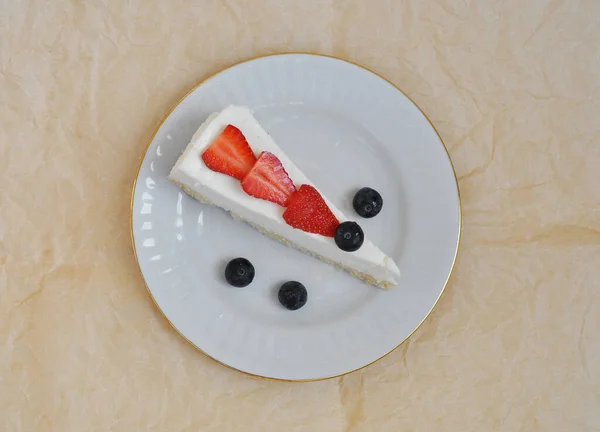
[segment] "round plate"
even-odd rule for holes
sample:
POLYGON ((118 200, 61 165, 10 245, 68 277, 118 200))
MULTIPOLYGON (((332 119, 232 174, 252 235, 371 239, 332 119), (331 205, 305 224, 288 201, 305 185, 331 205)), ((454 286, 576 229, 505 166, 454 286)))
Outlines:
POLYGON ((447 151, 433 126, 415 104, 391 83, 362 67, 335 58, 306 54, 283 54, 254 59, 227 69, 198 84, 164 119, 152 139, 140 167, 132 199, 132 235, 139 264, 152 298, 175 329, 195 347, 224 365, 257 376, 286 380, 317 380, 341 375, 368 365, 393 350, 413 332, 432 310, 447 283, 456 255, 460 233, 460 202, 455 175, 447 151), (212 113, 232 104, 253 108, 256 118, 295 163, 347 217, 356 218, 372 241, 393 258, 403 272, 398 286, 389 291, 370 286, 342 271, 268 238, 220 209, 197 202, 167 180, 168 173, 198 127, 212 113), (385 200, 382 212, 374 219, 361 219, 352 210, 351 197, 362 185, 378 189, 385 200), (222 276, 226 262, 237 256, 247 257, 257 269, 254 282, 243 290, 230 287, 222 276), (308 304, 295 312, 286 311, 277 301, 277 290, 283 281, 299 280, 308 288, 308 304))

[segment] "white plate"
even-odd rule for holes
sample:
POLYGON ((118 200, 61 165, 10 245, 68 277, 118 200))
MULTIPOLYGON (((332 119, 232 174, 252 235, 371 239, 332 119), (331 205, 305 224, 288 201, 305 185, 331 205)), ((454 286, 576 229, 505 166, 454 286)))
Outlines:
POLYGON ((434 128, 420 110, 396 87, 368 70, 338 59, 308 54, 285 54, 259 58, 231 67, 204 81, 183 99, 163 121, 150 144, 140 168, 132 200, 132 230, 138 261, 152 298, 176 330, 201 351, 225 365, 253 375, 284 380, 316 380, 344 374, 376 361, 404 341, 429 314, 447 283, 455 259, 460 233, 460 203, 455 175, 447 152, 434 128), (354 215, 350 199, 358 188, 369 185, 380 191, 384 198, 384 209, 375 219, 357 219, 374 243, 394 258, 403 272, 399 285, 389 292, 370 286, 331 266, 267 238, 249 226, 231 218, 225 211, 196 202, 167 180, 167 174, 197 128, 208 115, 231 104, 250 106, 265 129, 315 184, 349 217, 354 215), (247 257, 256 267, 256 278, 248 288, 238 290, 227 285, 222 274, 227 260, 239 256, 247 257), (295 312, 286 311, 277 301, 277 288, 285 280, 299 280, 309 289, 308 305, 295 312))

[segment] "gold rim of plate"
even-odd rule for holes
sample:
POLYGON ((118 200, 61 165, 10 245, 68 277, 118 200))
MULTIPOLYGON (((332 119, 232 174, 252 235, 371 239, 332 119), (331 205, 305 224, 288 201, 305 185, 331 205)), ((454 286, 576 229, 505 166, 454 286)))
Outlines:
POLYGON ((434 309, 447 286, 455 266, 462 233, 462 205, 458 181, 454 167, 447 148, 442 138, 432 122, 419 106, 403 91, 393 83, 373 70, 348 60, 336 56, 306 52, 284 52, 253 57, 225 68, 213 74, 202 80, 186 93, 164 116, 154 131, 147 144, 142 157, 138 166, 131 193, 130 210, 130 236, 134 254, 142 279, 150 297, 158 310, 171 326, 187 343, 207 357, 221 365, 251 377, 282 382, 316 382, 340 377, 363 369, 375 363, 393 352, 412 336, 428 317, 434 309), (390 84, 407 98, 419 110, 429 123, 437 135, 445 151, 453 173, 457 189, 459 209, 459 229, 456 247, 451 268, 440 294, 427 314, 409 335, 388 352, 371 362, 352 370, 331 376, 308 379, 287 379, 267 377, 240 370, 228 365, 209 355, 193 343, 184 335, 175 326, 164 313, 156 301, 149 288, 140 267, 135 244, 133 230, 133 208, 136 185, 140 170, 148 150, 161 126, 182 101, 199 87, 212 78, 232 68, 245 63, 264 58, 293 54, 318 56, 342 61, 365 70, 377 76, 390 84))

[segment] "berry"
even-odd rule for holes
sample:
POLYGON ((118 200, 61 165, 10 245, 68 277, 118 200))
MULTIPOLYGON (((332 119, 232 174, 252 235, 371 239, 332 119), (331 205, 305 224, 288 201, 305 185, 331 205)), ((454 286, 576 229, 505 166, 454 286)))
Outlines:
POLYGON ((290 281, 283 284, 280 289, 278 293, 278 298, 280 302, 286 309, 291 310, 296 310, 302 307, 306 304, 307 300, 307 291, 305 287, 300 283, 296 281, 290 281))
POLYGON ((383 200, 380 194, 374 189, 368 187, 364 187, 355 194, 353 201, 353 206, 357 214, 365 218, 371 218, 377 215, 381 211, 383 204, 383 200))
POLYGON ((240 180, 251 170, 256 161, 256 158, 246 139, 239 129, 231 125, 227 125, 223 131, 203 153, 201 157, 204 162, 211 170, 225 174, 240 180))
POLYGON ((318 234, 329 237, 333 237, 339 224, 338 220, 328 207, 325 201, 316 189, 312 186, 303 184, 292 196, 287 208, 283 214, 283 218, 288 225, 306 232, 318 234))
POLYGON ((353 252, 359 249, 362 245, 364 241, 364 233, 360 226, 355 222, 348 222, 340 223, 336 230, 334 239, 337 246, 341 249, 348 252, 353 252))
POLYGON ((273 154, 269 152, 262 152, 253 167, 243 179, 241 184, 243 189, 248 195, 273 202, 282 206, 287 206, 292 195, 296 190, 295 186, 285 170, 279 159, 273 154))
POLYGON ((229 284, 235 287, 244 287, 248 285, 253 281, 255 273, 254 267, 246 258, 235 258, 228 263, 225 269, 225 278, 229 284))

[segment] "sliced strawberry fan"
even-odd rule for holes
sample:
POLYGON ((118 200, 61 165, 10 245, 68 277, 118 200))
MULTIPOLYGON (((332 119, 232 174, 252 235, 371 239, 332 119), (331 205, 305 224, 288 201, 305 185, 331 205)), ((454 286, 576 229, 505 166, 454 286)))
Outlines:
POLYGON ((234 126, 228 125, 223 131, 203 153, 201 157, 208 168, 214 171, 228 175, 241 181, 242 188, 248 195, 287 207, 283 214, 283 218, 288 225, 306 232, 318 234, 329 237, 333 237, 339 222, 317 190, 312 186, 304 184, 297 190, 279 159, 273 154, 269 152, 262 152, 257 159, 241 131, 234 126))

